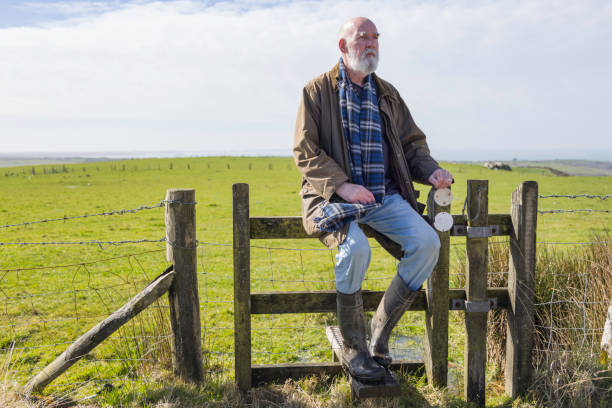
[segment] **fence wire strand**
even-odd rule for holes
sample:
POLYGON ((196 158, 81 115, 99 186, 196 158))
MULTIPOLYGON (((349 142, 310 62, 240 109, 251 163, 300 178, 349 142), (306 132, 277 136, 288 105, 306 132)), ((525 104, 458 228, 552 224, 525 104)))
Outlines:
POLYGON ((0 229, 22 226, 25 226, 42 223, 46 223, 58 221, 64 221, 94 217, 103 216, 121 215, 138 213, 139 212, 163 207, 167 204, 196 205, 196 202, 185 202, 178 200, 164 200, 152 205, 144 205, 131 209, 120 209, 91 214, 87 214, 72 216, 67 216, 37 220, 24 222, 13 224, 0 225, 0 229))
POLYGON ((612 212, 610 210, 588 209, 555 209, 551 210, 537 210, 538 214, 549 214, 570 213, 579 213, 583 212, 594 213, 608 213, 612 212))
POLYGON ((582 194, 554 194, 544 195, 540 194, 538 197, 543 199, 550 198, 567 198, 572 199, 581 198, 598 199, 605 200, 612 197, 612 195, 604 195, 582 194))

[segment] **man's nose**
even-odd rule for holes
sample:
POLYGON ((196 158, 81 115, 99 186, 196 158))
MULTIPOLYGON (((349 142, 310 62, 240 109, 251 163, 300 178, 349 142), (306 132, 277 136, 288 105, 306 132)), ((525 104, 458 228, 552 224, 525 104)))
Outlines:
POLYGON ((366 45, 376 47, 378 47, 378 39, 377 39, 373 37, 367 37, 366 40, 366 45))

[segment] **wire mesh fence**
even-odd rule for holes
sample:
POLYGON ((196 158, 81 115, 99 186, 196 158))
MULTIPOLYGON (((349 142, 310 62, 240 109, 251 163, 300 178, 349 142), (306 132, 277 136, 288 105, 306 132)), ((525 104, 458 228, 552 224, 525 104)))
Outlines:
MULTIPOLYGON (((12 380, 22 385, 59 355, 76 339, 121 306, 148 284, 164 268, 163 248, 151 250, 74 265, 63 265, 20 269, 16 268, 6 269, 0 275, 0 361, 4 362, 12 380)), ((123 327, 48 386, 47 392, 65 397, 83 397, 102 388, 117 387, 128 381, 146 379, 146 373, 160 361, 167 361, 170 352, 169 327, 167 316, 167 304, 158 301, 123 327)))

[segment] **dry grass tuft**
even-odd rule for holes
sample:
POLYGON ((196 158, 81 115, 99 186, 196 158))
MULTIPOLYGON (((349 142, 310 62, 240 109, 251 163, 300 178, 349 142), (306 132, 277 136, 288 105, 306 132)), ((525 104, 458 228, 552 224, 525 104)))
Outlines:
MULTIPOLYGON (((606 236, 594 236, 594 244, 589 246, 568 248, 540 246, 537 253, 535 293, 536 311, 535 321, 536 329, 533 362, 536 373, 531 394, 543 403, 555 406, 580 407, 603 406, 612 399, 611 375, 599 361, 599 345, 606 317, 608 304, 612 297, 612 248, 608 242, 610 238, 606 236)), ((488 357, 497 367, 501 376, 505 360, 506 320, 506 311, 495 311, 489 316, 488 357)), ((489 259, 493 271, 507 270, 508 244, 490 246, 489 259)), ((489 286, 507 286, 507 275, 492 273, 489 277, 489 286)))

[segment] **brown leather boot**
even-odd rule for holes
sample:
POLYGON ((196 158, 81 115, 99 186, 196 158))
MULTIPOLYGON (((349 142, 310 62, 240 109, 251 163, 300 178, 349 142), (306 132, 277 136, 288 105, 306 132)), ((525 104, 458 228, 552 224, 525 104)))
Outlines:
POLYGON ((404 312, 408 309, 416 297, 418 292, 410 289, 404 282, 400 276, 396 274, 378 306, 376 313, 370 322, 371 336, 369 347, 369 351, 374 360, 381 365, 386 368, 390 366, 392 359, 389 353, 388 343, 391 332, 402 316, 404 312))
POLYGON ((342 364, 351 376, 363 382, 377 382, 382 380, 386 374, 385 369, 374 361, 368 352, 365 333, 365 320, 361 290, 355 293, 348 295, 337 292, 337 309, 338 323, 343 342, 342 357, 342 364))

